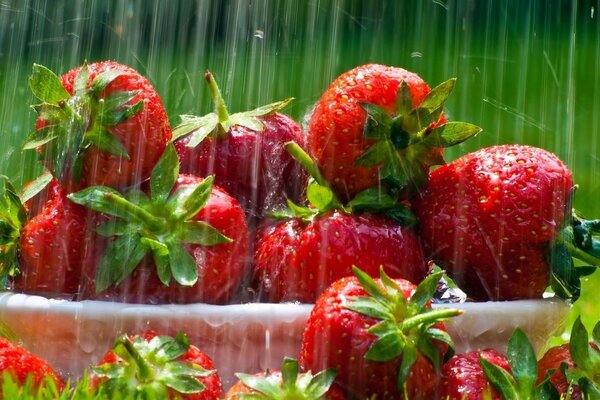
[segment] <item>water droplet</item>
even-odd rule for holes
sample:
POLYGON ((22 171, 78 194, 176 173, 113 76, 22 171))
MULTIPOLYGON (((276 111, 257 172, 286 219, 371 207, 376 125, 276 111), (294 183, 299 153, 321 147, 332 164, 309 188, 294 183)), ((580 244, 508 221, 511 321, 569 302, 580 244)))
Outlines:
POLYGON ((411 52, 410 56, 413 58, 420 58, 422 57, 422 53, 418 51, 415 51, 411 52))
POLYGON ((265 34, 263 30, 257 29, 254 34, 254 38, 255 37, 259 39, 263 39, 265 34))

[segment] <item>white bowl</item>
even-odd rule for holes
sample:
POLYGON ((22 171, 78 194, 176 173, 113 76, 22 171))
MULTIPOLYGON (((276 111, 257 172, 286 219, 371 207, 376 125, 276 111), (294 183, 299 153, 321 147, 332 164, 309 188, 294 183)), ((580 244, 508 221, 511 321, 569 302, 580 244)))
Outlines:
MULTIPOLYGON (((150 328, 161 334, 174 335, 179 331, 184 331, 193 343, 214 360, 226 389, 235 382, 234 372, 251 373, 279 367, 284 356, 299 357, 303 330, 312 306, 295 304, 251 304, 220 306, 202 304, 180 305, 144 305, 91 301, 74 302, 6 292, 0 294, 0 323, 11 331, 15 338, 28 350, 46 359, 65 377, 78 378, 87 367, 96 363, 112 345, 119 334, 125 333, 134 334, 150 328)), ((529 336, 537 349, 565 323, 570 305, 560 301, 545 299, 507 302, 467 303, 452 305, 466 312, 448 324, 448 329, 455 341, 458 352, 481 348, 493 348, 504 350, 508 339, 516 327, 521 327, 529 336)))

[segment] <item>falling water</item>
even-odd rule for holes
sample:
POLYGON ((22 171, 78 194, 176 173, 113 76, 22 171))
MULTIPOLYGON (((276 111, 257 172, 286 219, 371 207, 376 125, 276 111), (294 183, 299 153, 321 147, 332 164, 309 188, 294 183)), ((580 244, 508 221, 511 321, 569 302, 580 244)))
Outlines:
MULTIPOLYGON (((112 59, 130 65, 148 77, 162 97, 172 124, 177 125, 181 114, 203 115, 213 110, 203 73, 210 69, 217 78, 230 111, 241 111, 293 96, 295 100, 284 112, 301 122, 333 78, 356 65, 373 62, 404 67, 421 75, 432 87, 453 76, 459 81, 445 108, 449 119, 467 121, 481 126, 485 131, 474 139, 446 153, 448 160, 485 145, 515 142, 541 146, 557 154, 571 168, 579 188, 575 206, 588 216, 600 216, 600 181, 597 177, 600 165, 600 117, 597 111, 600 105, 600 23, 597 0, 574 2, 467 0, 386 1, 348 0, 200 0, 196 1, 124 0, 71 2, 67 0, 0 0, 0 171, 21 185, 41 173, 33 152, 22 153, 20 147, 35 125, 35 114, 29 106, 35 102, 27 82, 33 62, 44 65, 60 74, 86 61, 112 59)), ((600 273, 584 282, 584 294, 574 310, 583 312, 588 326, 600 315, 599 301, 593 297, 591 287, 600 285, 600 273)))

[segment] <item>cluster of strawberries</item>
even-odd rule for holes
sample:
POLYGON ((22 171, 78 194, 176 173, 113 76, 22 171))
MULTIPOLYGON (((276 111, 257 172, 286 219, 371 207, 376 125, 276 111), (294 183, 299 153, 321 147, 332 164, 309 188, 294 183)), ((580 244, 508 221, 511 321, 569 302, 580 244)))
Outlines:
POLYGON ((302 349, 301 366, 311 370, 335 367, 347 395, 360 397, 428 399, 439 383, 437 377, 452 341, 443 328, 443 320, 457 314, 455 310, 431 310, 430 303, 442 275, 433 273, 429 261, 435 261, 472 300, 501 300, 540 298, 549 285, 560 296, 574 298, 579 294, 579 278, 594 269, 573 264, 573 256, 592 266, 600 265, 600 249, 594 237, 600 227, 570 211, 574 189, 572 173, 561 160, 544 149, 516 144, 487 147, 445 164, 443 149, 464 142, 481 131, 472 124, 447 120, 442 109, 456 82, 451 79, 431 89, 418 75, 400 68, 369 64, 345 72, 330 85, 312 111, 307 129, 280 112, 292 99, 274 103, 249 111, 229 114, 212 73, 204 74, 216 109, 206 116, 182 115, 180 125, 172 129, 160 98, 148 80, 130 67, 109 61, 83 65, 59 77, 43 66, 34 65, 29 85, 41 103, 34 106, 38 116, 36 129, 25 141, 24 150, 35 149, 47 172, 18 192, 5 177, 0 180, 0 262, 5 283, 18 291, 72 299, 96 299, 149 304, 201 302, 219 304, 253 301, 316 303, 305 337, 315 335, 302 349), (394 363, 375 375, 362 361, 376 365, 390 358, 394 363))
POLYGON ((588 400, 600 398, 600 349, 600 322, 595 326, 591 339, 579 318, 575 322, 569 343, 550 348, 539 361, 524 331, 517 328, 509 340, 506 354, 492 348, 454 354, 452 341, 442 321, 459 313, 457 309, 431 308, 430 300, 442 272, 438 272, 425 279, 418 287, 403 279, 393 279, 382 273, 380 280, 371 278, 365 272, 355 269, 356 276, 344 278, 331 285, 318 299, 305 328, 299 360, 285 357, 279 369, 236 374, 238 380, 225 392, 217 366, 213 360, 190 342, 182 331, 176 337, 162 336, 153 331, 119 336, 114 345, 97 363, 84 371, 81 380, 66 383, 48 362, 7 339, 0 338, 0 392, 4 398, 47 400, 160 399, 232 400, 249 398, 277 400, 400 399, 446 400, 521 399, 577 399, 588 400))

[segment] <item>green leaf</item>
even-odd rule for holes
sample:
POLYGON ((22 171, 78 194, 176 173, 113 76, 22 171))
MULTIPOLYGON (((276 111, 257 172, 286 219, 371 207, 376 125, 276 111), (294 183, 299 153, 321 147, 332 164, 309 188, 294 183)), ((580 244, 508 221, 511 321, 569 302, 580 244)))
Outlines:
POLYGON ((429 339, 444 343, 448 346, 447 350, 444 356, 444 362, 449 360, 453 356, 455 352, 455 347, 454 342, 452 338, 447 331, 441 329, 435 328, 429 328, 426 335, 429 339))
POLYGON ((403 80, 400 84, 397 95, 396 106, 396 110, 398 115, 407 115, 413 107, 413 100, 409 85, 403 80))
POLYGON ((443 106, 443 105, 448 98, 454 87, 456 83, 456 78, 452 78, 445 81, 440 84, 432 89, 427 95, 423 101, 419 106, 419 108, 427 110, 431 112, 443 106))
POLYGON ((250 111, 242 112, 247 116, 257 117, 260 116, 266 116, 272 114, 281 110, 291 103, 295 98, 288 98, 281 101, 274 102, 266 105, 261 106, 250 111))
POLYGON ((417 287, 415 291, 411 297, 409 303, 413 308, 419 312, 423 310, 428 302, 431 300, 437 289, 440 280, 443 276, 445 272, 436 272, 426 277, 417 287))
POLYGON ((365 110, 367 114, 363 130, 363 137, 368 140, 383 140, 389 137, 392 123, 392 119, 385 109, 377 105, 370 103, 358 103, 365 110))
POLYGON ((305 392, 308 399, 322 399, 332 385, 334 381, 337 374, 336 370, 331 367, 316 374, 310 381, 306 388, 305 392))
POLYGON ((304 207, 299 205, 297 205, 288 199, 287 202, 290 211, 289 216, 293 217, 297 217, 303 220, 308 221, 312 219, 319 214, 319 210, 315 208, 304 207))
POLYGON ((70 109, 67 105, 63 104, 59 105, 47 103, 43 103, 41 104, 33 105, 32 108, 36 113, 39 119, 44 120, 47 126, 56 125, 62 122, 71 116, 70 109))
POLYGON ((112 92, 103 98, 102 101, 103 106, 102 110, 110 110, 120 108, 125 106, 133 100, 140 92, 139 90, 134 90, 132 91, 118 91, 112 92))
POLYGON ((228 127, 224 127, 223 131, 229 131, 231 126, 242 126, 248 129, 253 130, 257 132, 261 132, 265 129, 265 125, 257 118, 253 117, 249 117, 241 113, 239 114, 234 114, 230 116, 229 123, 228 127))
POLYGON ((481 132, 481 128, 473 124, 462 122, 452 121, 431 130, 423 140, 423 144, 429 147, 434 147, 445 148, 457 145, 467 140, 481 132))
POLYGON ((366 315, 377 319, 386 320, 393 317, 393 316, 388 308, 380 302, 370 297, 366 296, 353 297, 345 307, 349 309, 364 315, 366 315))
POLYGON ((574 363, 579 367, 585 370, 593 370, 593 365, 590 354, 589 337, 586 329, 581 320, 581 316, 578 316, 572 325, 569 346, 570 353, 574 363))
POLYGON ((99 111, 99 120, 100 124, 108 127, 115 126, 121 123, 130 119, 144 108, 144 102, 140 100, 132 105, 124 106, 116 108, 112 108, 105 107, 99 111))
POLYGON ((310 203, 318 210, 322 212, 329 210, 335 207, 336 203, 336 198, 334 193, 332 189, 328 187, 319 185, 319 184, 313 181, 307 187, 307 198, 310 203))
POLYGON ((359 282, 368 294, 378 301, 385 304, 388 300, 388 296, 372 277, 365 272, 361 270, 354 265, 352 268, 354 274, 357 278, 359 282))
POLYGON ((85 134, 85 139, 100 149, 111 154, 128 159, 131 159, 122 141, 108 130, 101 126, 95 126, 85 134))
POLYGON ((207 223, 200 221, 186 221, 182 226, 182 230, 180 236, 180 240, 184 243, 197 244, 205 246, 209 246, 232 242, 232 240, 219 232, 219 231, 207 223))
POLYGON ((412 367, 417 359, 418 353, 416 348, 411 344, 407 344, 404 348, 402 354, 402 359, 400 367, 398 371, 397 383, 397 387, 399 391, 404 387, 410 376, 412 367))
POLYGON ((129 207, 136 207, 132 203, 127 200, 116 190, 110 187, 104 186, 92 186, 68 195, 68 198, 75 203, 85 206, 95 211, 105 213, 117 217, 127 219, 131 217, 137 220, 137 216, 133 215, 129 207))
POLYGON ((31 199, 41 192, 51 182, 53 178, 52 174, 46 170, 42 174, 27 184, 20 196, 22 202, 24 203, 31 199))
POLYGON ((512 374, 516 382, 519 389, 519 393, 525 394, 527 393, 533 395, 535 388, 538 374, 537 367, 537 359, 533 347, 525 333, 518 327, 514 332, 509 340, 507 350, 507 357, 511 368, 512 374))
POLYGON ((62 84, 61 80, 54 72, 43 66, 35 63, 33 66, 32 74, 29 79, 29 84, 32 91, 35 96, 42 101, 51 104, 57 104, 62 101, 66 101, 71 97, 62 84))
POLYGON ((182 206, 181 209, 176 210, 175 215, 179 218, 186 220, 195 216, 206 204, 211 196, 215 176, 211 175, 202 180, 199 184, 195 186, 188 196, 183 198, 182 206))
POLYGON ((119 236, 124 234, 128 232, 134 232, 139 230, 140 228, 136 226, 134 227, 129 221, 121 220, 111 220, 99 226, 95 229, 97 233, 104 237, 119 236))
POLYGON ((198 266, 195 260, 183 246, 179 243, 166 242, 169 250, 169 261, 172 275, 176 282, 184 286, 192 286, 198 281, 198 266))
POLYGON ((95 77, 92 83, 92 90, 96 97, 99 97, 106 87, 118 77, 125 74, 124 72, 116 70, 111 70, 103 72, 95 77))
POLYGON ((181 123, 173 129, 172 136, 172 141, 174 141, 189 134, 191 136, 187 144, 188 147, 195 147, 203 141, 207 137, 216 130, 218 123, 218 116, 213 112, 202 117, 198 117, 191 115, 180 115, 181 123))
POLYGON ((201 392, 206 388, 203 384, 193 377, 187 376, 178 376, 171 379, 163 379, 162 382, 168 387, 182 394, 192 394, 201 392))
POLYGON ((151 173, 150 188, 152 201, 159 205, 166 202, 172 189, 174 186, 179 175, 179 163, 176 151, 174 145, 170 144, 166 147, 151 173))
POLYGON ((281 370, 282 380, 282 385, 285 389, 289 390, 295 387, 297 383, 297 379, 299 374, 299 364, 297 360, 287 357, 282 362, 281 370))
POLYGON ((513 377, 504 369, 488 361, 480 355, 480 361, 484 372, 486 376, 496 389, 503 397, 506 400, 520 400, 513 377))
POLYGON ((278 399, 282 398, 282 392, 280 388, 273 380, 265 379, 259 376, 246 374, 242 373, 235 373, 236 377, 246 386, 253 389, 263 395, 257 398, 263 398, 274 399, 278 399))
POLYGON ((374 342, 365 355, 366 359, 373 361, 383 362, 391 360, 402 354, 403 356, 403 361, 410 355, 410 350, 412 347, 406 344, 398 331, 389 331, 380 337, 374 342), (406 349, 409 350, 409 354, 402 352, 406 349))
POLYGON ((377 142, 370 147, 354 162, 354 166, 375 166, 385 162, 395 157, 395 152, 391 142, 387 140, 377 142))
POLYGON ((96 275, 96 290, 98 293, 103 291, 113 284, 119 283, 124 279, 131 274, 146 254, 147 250, 141 243, 139 235, 135 234, 127 234, 117 238, 109 244, 103 254, 99 263, 96 275))
POLYGON ((23 150, 32 150, 42 146, 51 141, 55 139, 59 136, 60 127, 52 125, 46 126, 33 132, 26 138, 22 147, 23 150))

